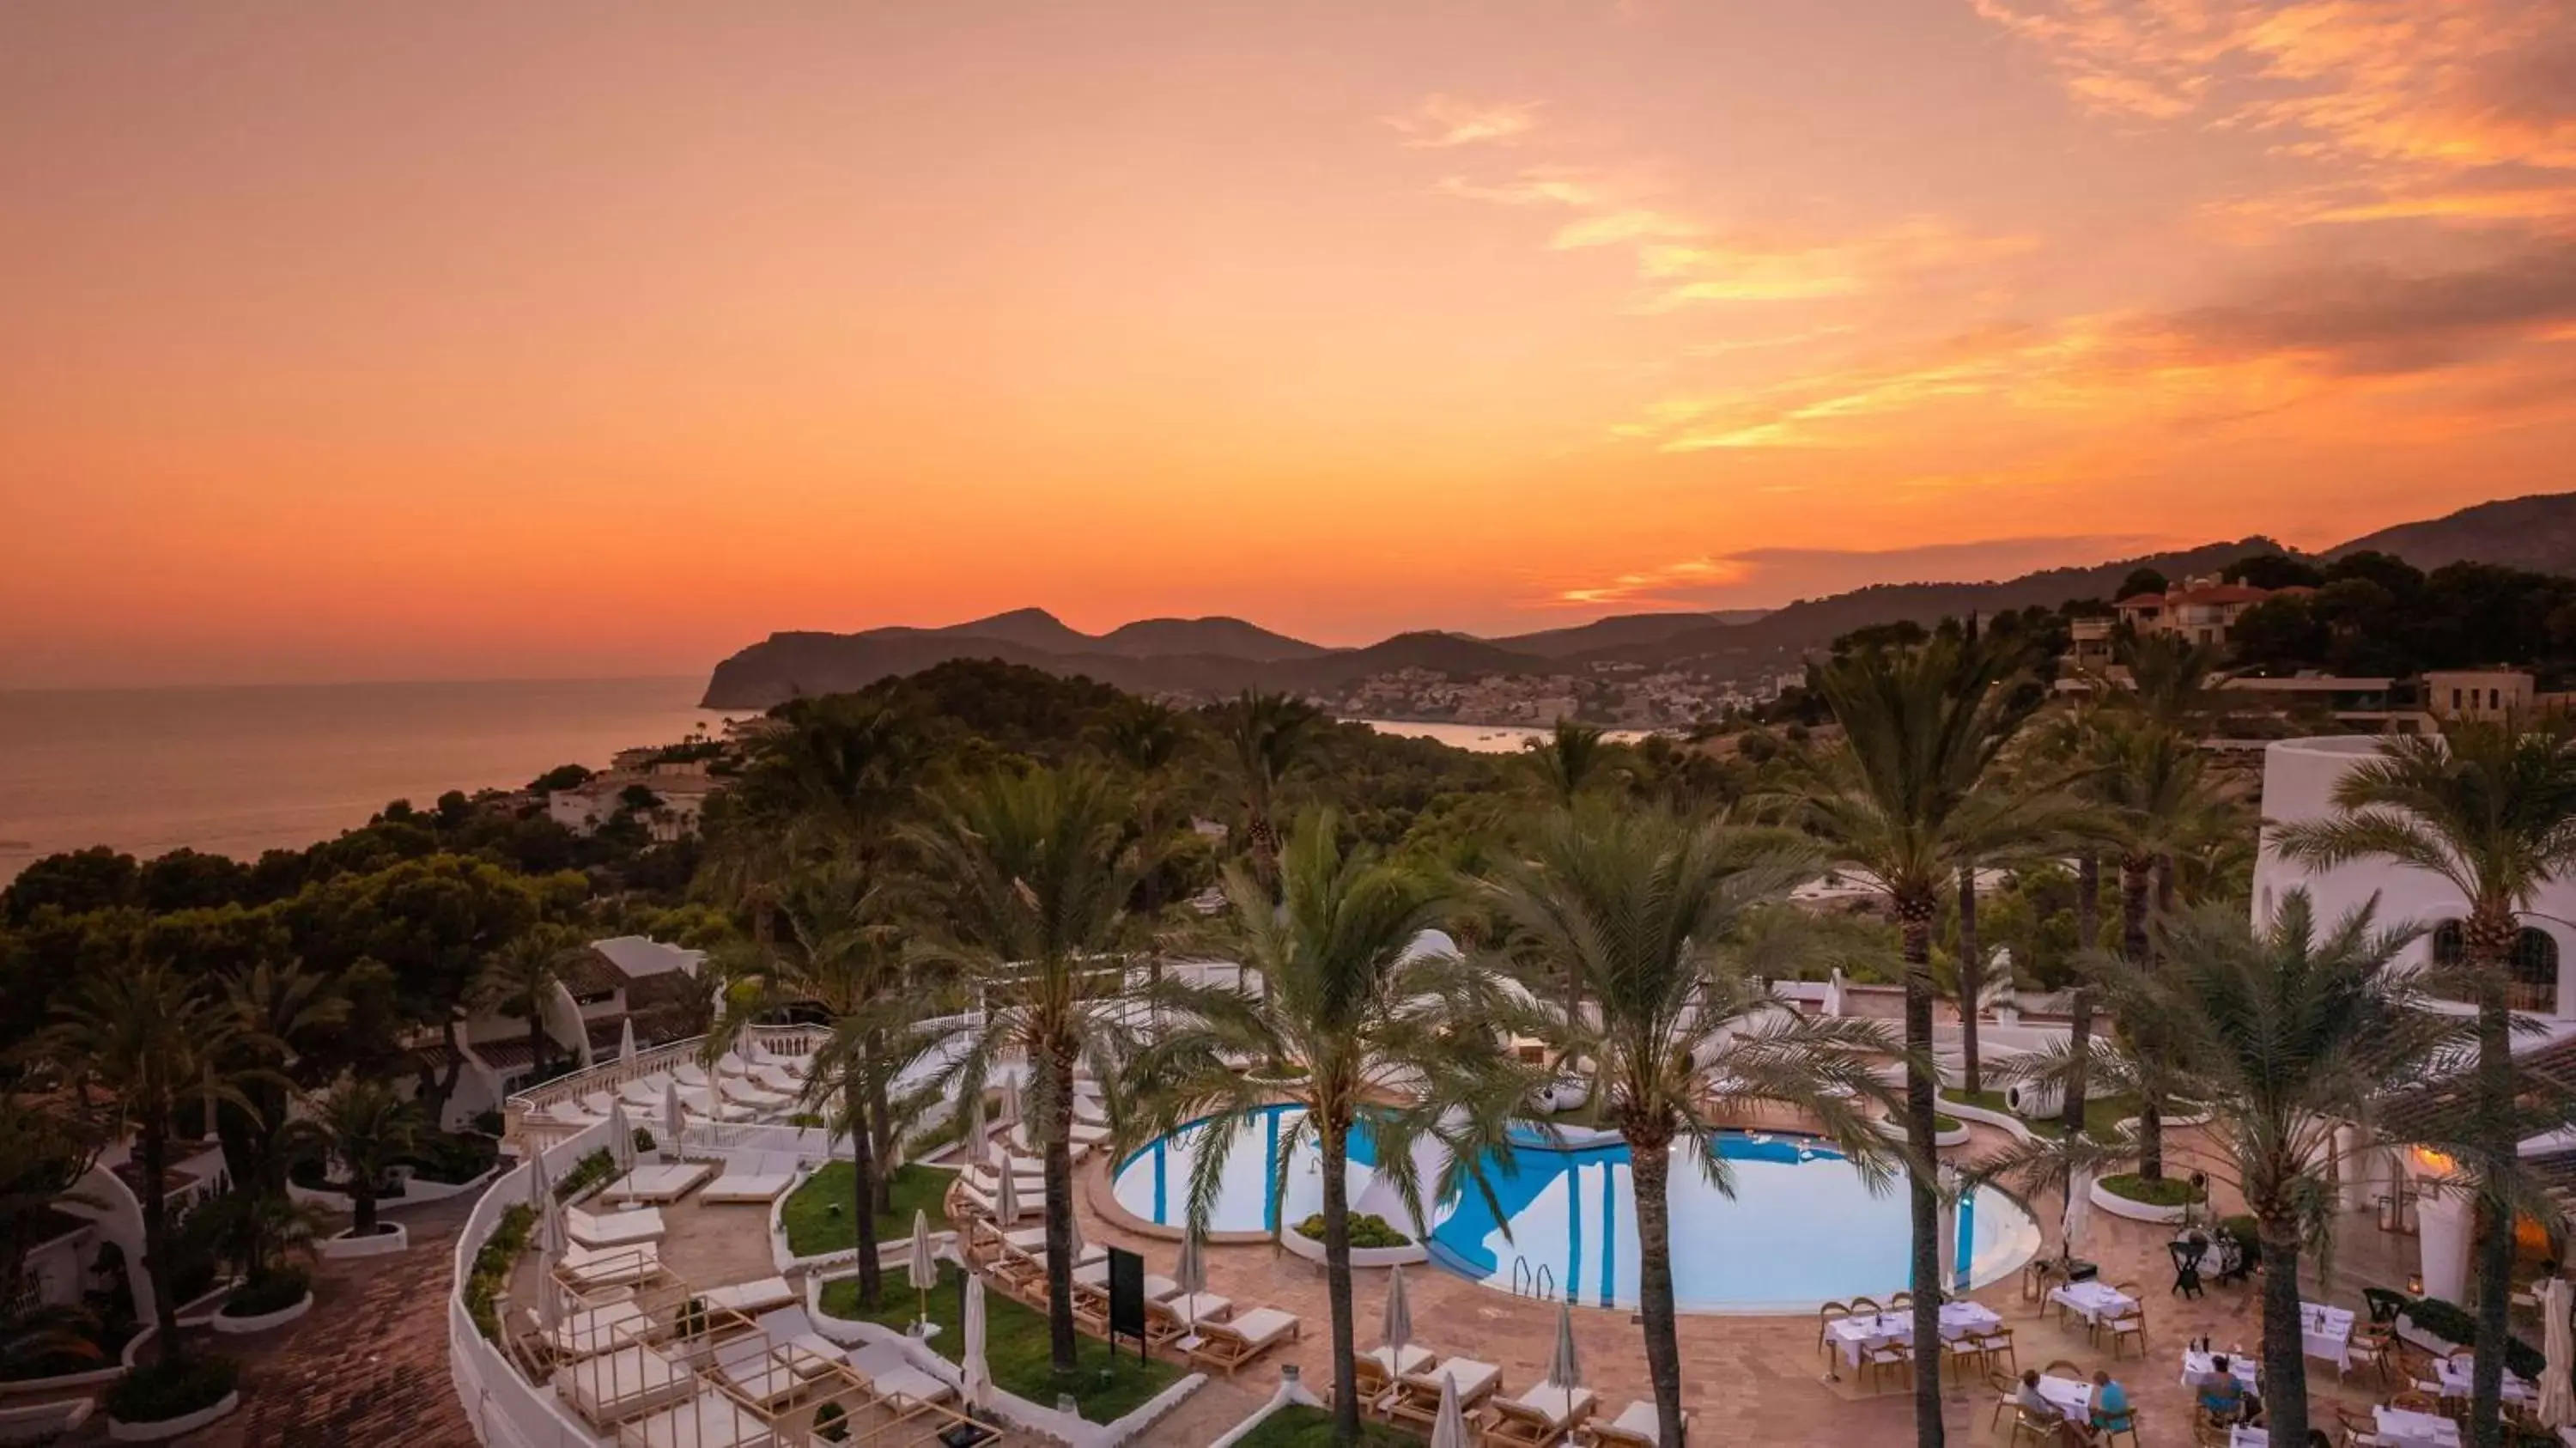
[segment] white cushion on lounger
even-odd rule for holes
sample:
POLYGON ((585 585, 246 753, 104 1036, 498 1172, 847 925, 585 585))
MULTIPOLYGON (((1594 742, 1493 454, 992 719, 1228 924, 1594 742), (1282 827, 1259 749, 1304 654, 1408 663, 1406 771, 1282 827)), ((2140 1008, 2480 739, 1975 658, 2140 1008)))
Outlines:
POLYGON ((774 1200, 793 1184, 792 1175, 747 1173, 728 1168, 727 1172, 701 1191, 701 1201, 713 1203, 766 1203, 774 1200))
MULTIPOLYGON (((1005 1234, 1004 1239, 1006 1245, 1026 1255, 1043 1261, 1046 1252, 1045 1227, 1039 1226, 1005 1234)), ((1076 1259, 1077 1265, 1105 1259, 1105 1248, 1097 1244, 1085 1243, 1076 1259)))
POLYGON ((1546 1416, 1559 1430, 1569 1425, 1577 1412, 1588 1408, 1595 1396, 1592 1389, 1578 1386, 1570 1391, 1542 1381, 1510 1399, 1516 1404, 1546 1416))
MULTIPOLYGON (((1077 1266, 1072 1276, 1076 1286, 1106 1288, 1108 1267, 1105 1258, 1097 1261, 1089 1261, 1077 1266)), ((1179 1290, 1178 1285, 1172 1278, 1146 1272, 1142 1277, 1143 1292, 1147 1300, 1158 1301, 1177 1295, 1179 1290)))
POLYGON ((573 1242, 583 1247, 604 1248, 660 1241, 665 1234, 666 1225, 657 1208, 594 1215, 577 1207, 565 1211, 566 1226, 573 1242))
POLYGON ((897 1407, 941 1402, 955 1395, 955 1388, 943 1380, 911 1365, 892 1344, 879 1344, 854 1350, 847 1354, 846 1361, 881 1395, 899 1400, 897 1407))
POLYGON ((690 1370, 648 1346, 634 1345, 562 1366, 555 1372, 554 1383, 576 1410, 594 1422, 604 1424, 690 1397, 697 1389, 690 1370))
POLYGON ((756 1415, 720 1392, 708 1391, 683 1404, 625 1426, 617 1441, 622 1445, 639 1442, 643 1448, 772 1448, 778 1442, 769 1426, 756 1415))
POLYGON ((1481 1397, 1498 1383, 1501 1370, 1495 1365, 1461 1357, 1453 1357, 1441 1361, 1432 1369, 1405 1376, 1406 1383, 1437 1393, 1443 1379, 1454 1380, 1461 1402, 1481 1397))
POLYGON ((704 1163, 666 1163, 640 1165, 610 1186, 607 1193, 612 1199, 642 1201, 676 1201, 714 1173, 714 1167, 704 1163))
POLYGON ((769 1339, 763 1334, 752 1334, 715 1345, 711 1354, 717 1373, 745 1397, 766 1408, 803 1388, 805 1381, 776 1354, 769 1339))
POLYGON ((610 1114, 616 1099, 606 1090, 587 1093, 581 1099, 582 1108, 586 1111, 604 1117, 610 1114))
POLYGON ((797 1294, 782 1277, 771 1277, 702 1291, 699 1295, 709 1306, 726 1308, 749 1315, 797 1301, 797 1294))
POLYGON ((649 1315, 627 1300, 569 1314, 550 1332, 544 1334, 545 1340, 560 1356, 568 1359, 590 1356, 628 1344, 632 1340, 648 1336, 653 1326, 649 1315))
POLYGON ((803 1083, 781 1068, 764 1062, 753 1066, 749 1074, 751 1080, 763 1088, 792 1097, 802 1093, 803 1083))
POLYGON ((1400 1365, 1392 1347, 1383 1345, 1361 1354, 1361 1357, 1373 1360, 1391 1377, 1399 1377, 1420 1371, 1435 1360, 1435 1353, 1419 1344, 1408 1343, 1403 1350, 1400 1365))
POLYGON ((660 1270, 657 1247, 652 1243, 604 1249, 586 1249, 577 1247, 563 1257, 560 1264, 564 1273, 581 1286, 591 1287, 640 1282, 658 1275, 660 1270))
MULTIPOLYGON (((988 1214, 999 1216, 998 1196, 979 1189, 971 1180, 962 1185, 961 1190, 968 1199, 988 1214)), ((1035 1193, 1023 1191, 1018 1195, 1019 1216, 1024 1218, 1037 1212, 1041 1204, 1035 1193)))
POLYGON ((1300 1320, 1293 1314, 1274 1307, 1259 1307, 1227 1319, 1223 1325, 1255 1346, 1265 1345, 1279 1339, 1297 1327, 1300 1320))

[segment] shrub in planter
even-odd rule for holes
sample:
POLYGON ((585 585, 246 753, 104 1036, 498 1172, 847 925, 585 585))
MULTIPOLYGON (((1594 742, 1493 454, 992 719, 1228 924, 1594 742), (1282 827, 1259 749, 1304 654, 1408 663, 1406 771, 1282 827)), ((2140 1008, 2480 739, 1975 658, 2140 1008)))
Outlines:
POLYGON ((464 1291, 469 1314, 487 1339, 498 1337, 499 1323, 496 1300, 533 1229, 537 1210, 527 1203, 508 1207, 477 1254, 464 1291))
POLYGON ((310 1273, 301 1267, 285 1266, 267 1268, 255 1273, 219 1309, 222 1315, 238 1318, 257 1317, 280 1311, 302 1300, 310 1290, 310 1273))
POLYGON ((607 1149, 603 1148, 586 1155, 554 1188, 557 1200, 568 1201, 594 1186, 607 1181, 616 1173, 615 1159, 607 1149))
POLYGON ((109 1418, 119 1422, 139 1424, 168 1421, 212 1406, 236 1389, 239 1364, 227 1357, 202 1353, 174 1363, 154 1363, 138 1367, 116 1383, 105 1396, 109 1418))
MULTIPOLYGON (((2475 1317, 2463 1307, 2442 1299, 2420 1298, 2411 1300, 2403 1312, 2417 1329, 2456 1345, 2470 1345, 2476 1338, 2475 1317)), ((2545 1369, 2545 1356, 2519 1337, 2509 1337, 2506 1346, 2506 1366, 2510 1372, 2535 1382, 2545 1369)))
POLYGON ((632 1138, 634 1148, 638 1153, 654 1151, 656 1147, 656 1140, 649 1130, 641 1127, 634 1129, 632 1138))
POLYGON ((109 1365, 109 1335, 99 1316, 82 1308, 38 1305, 9 1318, 0 1318, 0 1382, 91 1372, 109 1365))
POLYGON ((846 1441, 849 1431, 845 1411, 839 1403, 827 1402, 819 1407, 814 1416, 813 1429, 815 1436, 835 1442, 846 1441))
POLYGON ((2202 1199, 2202 1192, 2187 1180, 2178 1178, 2149 1179, 2134 1173, 2102 1177, 2099 1182, 2103 1189, 2124 1199, 2158 1207, 2177 1207, 2189 1205, 2202 1199))
MULTIPOLYGON (((1411 1244, 1412 1239, 1376 1214, 1357 1214, 1350 1217, 1348 1224, 1349 1245, 1353 1248, 1378 1249, 1403 1247, 1411 1244)), ((1310 1240, 1323 1241, 1325 1236, 1324 1218, 1319 1212, 1297 1223, 1296 1232, 1310 1240)))

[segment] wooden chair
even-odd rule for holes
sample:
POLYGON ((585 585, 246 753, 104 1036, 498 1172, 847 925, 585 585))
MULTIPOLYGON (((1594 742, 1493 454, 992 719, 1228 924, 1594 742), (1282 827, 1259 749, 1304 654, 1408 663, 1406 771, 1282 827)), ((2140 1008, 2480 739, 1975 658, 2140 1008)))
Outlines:
POLYGON ((1999 1426, 2005 1413, 2018 1411, 2018 1378, 1999 1371, 1988 1372, 1988 1385, 1995 1394, 1995 1404, 1988 1423, 1990 1433, 1999 1426))
POLYGON ((2396 1380, 2402 1372, 2402 1351, 2392 1326, 2385 1321, 2366 1324, 2356 1335, 2352 1346, 2365 1364, 2375 1370, 2384 1384, 2396 1380))
POLYGON ((2109 1332, 2111 1347, 2115 1361, 2119 1356, 2122 1342, 2134 1338, 2142 1357, 2146 1352, 2146 1327, 2144 1307, 2141 1303, 2116 1316, 2105 1316, 2097 1326, 2097 1330, 2109 1332))
POLYGON ((1989 1364, 1989 1359, 1983 1347, 1981 1339, 1971 1334, 1963 1334, 1957 1338, 1943 1339, 1941 1346, 1941 1362, 1943 1367, 1962 1377, 1989 1364))
POLYGON ((1883 1310, 1890 1312, 1911 1308, 1915 1296, 1909 1291, 1900 1291, 1891 1296, 1883 1310))
POLYGON ((1871 1381, 1873 1391, 1877 1390, 1878 1381, 1889 1371, 1901 1369, 1910 1380, 1916 1365, 1914 1353, 1909 1345, 1892 1341, 1873 1348, 1865 1349, 1861 1368, 1871 1381))
POLYGON ((1998 1356, 2010 1363, 2011 1371, 2018 1373, 2018 1365, 2013 1328, 2000 1327, 1978 1338, 1979 1349, 1989 1370, 1996 1368, 1998 1356))
POLYGON ((1883 1310, 1875 1300, 1865 1296, 1852 1299, 1848 1309, 1850 1314, 1854 1316, 1878 1314, 1883 1310))
POLYGON ((2441 1412, 2438 1399, 2432 1394, 2410 1389, 2396 1394, 2387 1405, 2398 1410, 2433 1414, 2441 1412))
POLYGON ((1850 1307, 1842 1303, 1829 1301, 1821 1305, 1818 1310, 1817 1347, 1821 1355, 1830 1359, 1835 1352, 1829 1336, 1830 1326, 1835 1321, 1845 1319, 1852 1315, 1850 1307))
POLYGON ((2381 1448, 2381 1442, 2376 1433, 2376 1419, 2366 1414, 2360 1414, 2338 1403, 2334 1410, 2338 1419, 2337 1442, 2340 1448, 2381 1448))
POLYGON ((2048 1377, 2057 1377, 2080 1382, 2089 1380, 2089 1376, 2082 1368, 2068 1360, 2059 1359, 2050 1361, 2042 1370, 2042 1375, 2048 1377))
POLYGON ((2126 1438, 2129 1448, 2141 1448, 2142 1440, 2139 1427, 2143 1415, 2134 1405, 2127 1411, 2128 1427, 2104 1431, 2093 1441, 2108 1448, 2126 1438))
POLYGON ((2008 1445, 2018 1445, 2026 1441, 2042 1448, 2052 1445, 2062 1445, 2065 1438, 2064 1420, 2056 1418, 2039 1419, 2015 1403, 2011 1434, 2008 1440, 2008 1445))

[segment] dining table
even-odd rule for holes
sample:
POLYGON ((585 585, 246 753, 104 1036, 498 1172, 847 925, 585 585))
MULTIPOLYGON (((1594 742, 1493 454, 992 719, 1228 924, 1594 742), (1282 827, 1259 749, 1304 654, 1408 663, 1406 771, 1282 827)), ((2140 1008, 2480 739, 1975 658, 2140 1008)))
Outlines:
MULTIPOLYGON (((2441 1395, 2450 1398, 2468 1398, 2472 1391, 2473 1360, 2467 1356, 2435 1358, 2434 1368, 2441 1395)), ((2529 1381, 2507 1372, 2502 1380, 2502 1398, 2509 1402, 2524 1402, 2534 1399, 2537 1390, 2529 1381)))
POLYGON ((2459 1448, 2461 1438, 2459 1426, 2451 1419, 2434 1414, 2382 1405, 2374 1410, 2375 1434, 2384 1448, 2459 1448))
POLYGON ((2230 1429, 2229 1448, 2269 1448, 2268 1429, 2242 1425, 2236 1425, 2230 1429))
MULTIPOLYGON (((1836 1319, 1828 1324, 1826 1333, 1847 1366, 1857 1368, 1867 1350, 1893 1342, 1912 1344, 1914 1328, 1912 1309, 1905 1309, 1836 1319)), ((1963 1300, 1943 1303, 1939 1311, 1939 1331, 1944 1342, 1995 1331, 2002 1326, 2000 1317, 1982 1304, 1963 1300)))
POLYGON ((2038 1391, 2068 1418, 2080 1423, 2089 1417, 2094 1387, 2089 1382, 2044 1374, 2037 1381, 2038 1391))
POLYGON ((2339 1371, 2349 1371, 2350 1351, 2355 1318, 2350 1309, 2303 1301, 2300 1306, 2300 1325, 2304 1356, 2335 1362, 2339 1371))
POLYGON ((2080 1316, 2089 1324, 2098 1324, 2105 1316, 2120 1316, 2136 1305, 2133 1299, 2098 1281, 2083 1281, 2052 1289, 2049 1294, 2049 1300, 2060 1304, 2080 1316))
POLYGON ((2259 1363, 2254 1355, 2243 1353, 2218 1354, 2188 1348, 2182 1355, 2181 1386, 2197 1387, 2215 1372, 2215 1359, 2223 1356, 2229 1360, 2229 1372, 2249 1390, 2259 1390, 2259 1363))

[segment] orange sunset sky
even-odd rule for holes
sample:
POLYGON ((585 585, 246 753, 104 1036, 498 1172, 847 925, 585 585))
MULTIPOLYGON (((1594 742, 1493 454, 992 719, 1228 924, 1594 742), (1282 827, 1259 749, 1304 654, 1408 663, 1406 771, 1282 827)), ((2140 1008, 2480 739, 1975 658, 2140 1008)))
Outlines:
POLYGON ((1503 632, 1649 608, 1763 605, 1879 579, 1992 576, 2259 531, 2311 547, 2483 499, 2576 486, 2576 36, 2568 0, 1037 0, 239 4, 192 0, 15 0, 0 11, 0 685, 689 673, 771 630, 942 621, 1033 603, 1093 629, 1145 614, 1228 612, 1331 643, 1424 626, 1503 632))

